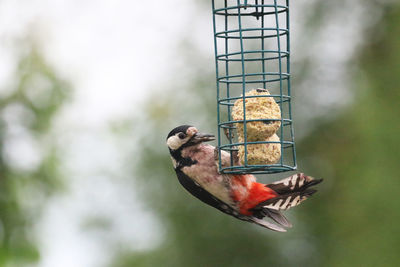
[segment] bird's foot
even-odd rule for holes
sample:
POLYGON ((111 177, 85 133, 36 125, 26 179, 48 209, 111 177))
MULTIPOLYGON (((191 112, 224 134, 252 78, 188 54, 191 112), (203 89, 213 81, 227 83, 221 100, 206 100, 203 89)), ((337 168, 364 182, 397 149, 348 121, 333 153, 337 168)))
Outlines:
POLYGON ((231 152, 231 156, 233 160, 233 164, 234 166, 238 166, 240 165, 239 162, 238 150, 234 150, 231 152))
POLYGON ((219 169, 219 148, 217 145, 214 149, 214 158, 215 166, 217 167, 218 171, 219 172, 220 172, 219 169))
POLYGON ((223 128, 224 133, 228 140, 233 140, 235 137, 234 131, 232 131, 236 128, 233 123, 227 124, 228 128, 223 128))

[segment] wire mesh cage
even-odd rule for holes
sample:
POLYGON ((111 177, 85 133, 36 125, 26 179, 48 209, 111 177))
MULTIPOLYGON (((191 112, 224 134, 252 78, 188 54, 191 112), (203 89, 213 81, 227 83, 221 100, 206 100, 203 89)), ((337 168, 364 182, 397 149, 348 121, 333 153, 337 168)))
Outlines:
POLYGON ((256 174, 284 172, 296 169, 296 158, 291 109, 289 16, 289 0, 212 0, 217 85, 219 170, 224 173, 251 173, 256 174), (227 161, 222 151, 228 152, 231 156, 227 161))

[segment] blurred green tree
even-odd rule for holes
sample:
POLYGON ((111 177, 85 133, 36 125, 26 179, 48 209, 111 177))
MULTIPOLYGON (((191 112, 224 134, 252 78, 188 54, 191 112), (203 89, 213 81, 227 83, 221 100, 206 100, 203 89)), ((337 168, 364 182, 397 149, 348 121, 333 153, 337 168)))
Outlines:
MULTIPOLYGON (((297 144, 299 163, 303 171, 326 179, 316 199, 297 209, 296 217, 289 211, 290 220, 294 220, 295 228, 284 234, 274 233, 250 224, 235 220, 199 202, 182 189, 175 176, 165 144, 166 134, 175 126, 186 123, 195 125, 202 130, 212 132, 215 127, 215 95, 209 92, 215 86, 213 70, 194 68, 197 74, 169 90, 157 91, 141 108, 141 117, 135 119, 135 126, 146 129, 140 141, 140 147, 129 156, 138 161, 132 172, 140 184, 139 192, 147 208, 154 211, 165 228, 165 235, 162 244, 151 250, 138 252, 126 250, 118 250, 111 266, 125 267, 130 266, 397 266, 400 237, 396 222, 400 219, 399 201, 397 195, 400 181, 397 177, 397 168, 400 157, 399 144, 400 128, 396 124, 400 112, 398 101, 400 92, 397 87, 400 56, 400 4, 393 2, 385 2, 376 8, 383 8, 383 19, 368 34, 365 45, 357 55, 354 64, 362 68, 352 81, 357 100, 344 110, 328 119, 322 118, 311 133, 297 144), (381 32, 378 39, 375 32, 381 32)), ((324 15, 331 13, 334 8, 340 9, 343 1, 325 3, 320 1, 315 6, 314 16, 310 16, 310 25, 317 25, 324 15)), ((298 66, 303 65, 306 69, 308 62, 297 62, 298 66)), ((376 1, 367 1, 370 5, 376 1)))
POLYGON ((0 97, 0 224, 0 266, 19 266, 35 263, 39 258, 39 253, 35 241, 33 229, 47 198, 62 185, 61 176, 58 170, 58 152, 55 144, 57 137, 52 134, 52 124, 55 116, 67 99, 69 92, 69 87, 46 62, 43 56, 33 41, 27 40, 24 44, 24 49, 20 50, 21 57, 14 74, 12 83, 2 90, 0 97))
POLYGON ((396 2, 384 9, 382 21, 369 31, 369 35, 363 51, 359 53, 358 64, 361 68, 359 75, 353 82, 357 95, 356 101, 337 118, 328 124, 323 123, 299 145, 299 158, 309 158, 303 165, 306 169, 322 176, 328 169, 331 174, 328 178, 329 188, 315 205, 315 212, 304 218, 314 229, 313 234, 316 238, 318 252, 321 256, 323 266, 398 266, 399 259, 398 250, 400 246, 400 233, 396 222, 400 221, 400 214, 398 193, 400 186, 398 171, 400 156, 400 128, 397 124, 400 116, 399 100, 400 68, 400 4, 396 2), (315 164, 323 162, 328 164, 315 164))

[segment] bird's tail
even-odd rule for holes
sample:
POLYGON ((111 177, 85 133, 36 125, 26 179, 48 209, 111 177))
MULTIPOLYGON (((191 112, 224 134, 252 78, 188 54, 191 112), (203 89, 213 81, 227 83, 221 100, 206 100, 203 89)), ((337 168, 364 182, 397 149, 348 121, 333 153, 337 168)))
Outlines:
POLYGON ((290 208, 298 205, 316 192, 318 191, 309 187, 311 187, 322 182, 322 179, 315 179, 309 176, 304 175, 303 173, 299 173, 276 182, 265 186, 269 188, 276 192, 278 196, 267 200, 260 203, 255 207, 253 209, 265 208, 277 211, 286 210, 290 208))
POLYGON ((309 188, 321 182, 322 178, 317 180, 302 173, 299 173, 271 184, 265 185, 268 189, 273 190, 277 196, 261 202, 251 209, 253 213, 251 219, 252 222, 272 230, 280 232, 286 232, 285 228, 291 227, 292 225, 281 212, 282 211, 298 205, 316 192, 317 190, 309 188), (277 223, 278 225, 272 223, 261 219, 267 217, 277 223))

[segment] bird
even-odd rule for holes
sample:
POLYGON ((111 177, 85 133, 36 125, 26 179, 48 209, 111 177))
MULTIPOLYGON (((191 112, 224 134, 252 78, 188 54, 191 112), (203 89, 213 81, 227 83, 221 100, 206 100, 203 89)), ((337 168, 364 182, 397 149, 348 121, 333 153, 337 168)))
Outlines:
POLYGON ((315 179, 302 173, 298 173, 270 184, 259 183, 253 174, 224 174, 219 171, 218 166, 219 153, 221 153, 221 165, 230 164, 230 153, 222 150, 218 153, 218 148, 206 143, 215 140, 215 136, 211 134, 200 133, 196 127, 189 125, 182 125, 171 130, 167 136, 166 141, 175 171, 180 184, 191 194, 203 202, 219 210, 240 220, 250 222, 277 232, 286 232, 292 225, 282 212, 303 202, 317 191, 311 187, 320 183, 323 179, 315 179))

